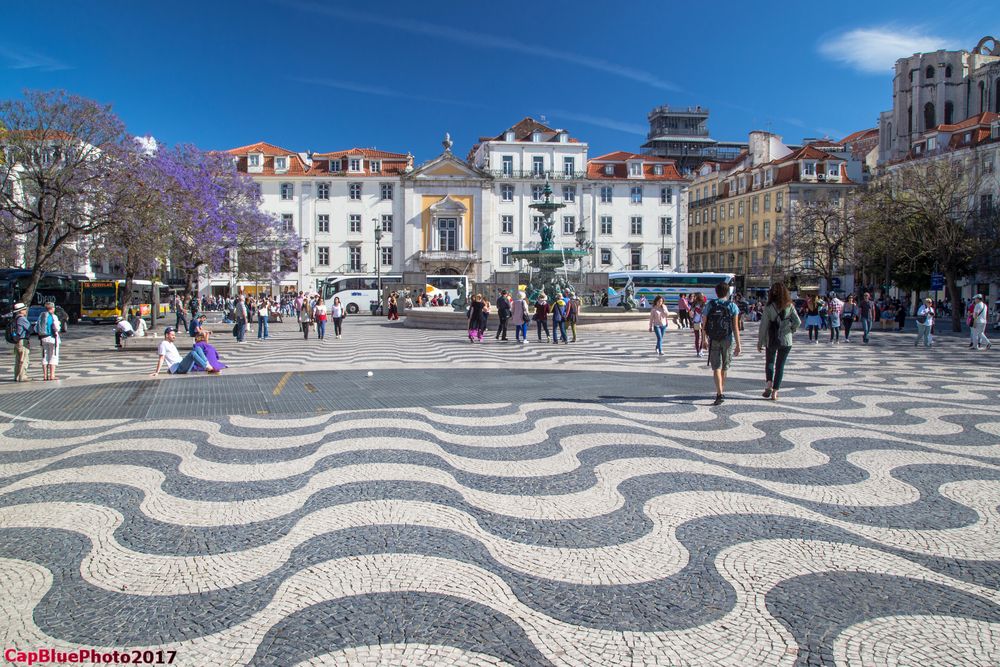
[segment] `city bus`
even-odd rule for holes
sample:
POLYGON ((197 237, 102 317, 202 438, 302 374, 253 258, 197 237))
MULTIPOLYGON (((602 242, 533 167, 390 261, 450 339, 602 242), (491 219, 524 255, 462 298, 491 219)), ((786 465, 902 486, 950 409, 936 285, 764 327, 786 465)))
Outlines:
MULTIPOLYGON (((371 302, 377 300, 378 284, 378 276, 368 275, 335 276, 327 278, 323 286, 323 297, 329 308, 335 297, 339 297, 342 304, 351 315, 369 309, 371 302)), ((425 292, 432 298, 437 295, 448 295, 451 301, 459 298, 459 293, 468 295, 468 278, 463 275, 427 275, 426 280, 425 292)), ((402 276, 398 274, 382 274, 381 279, 382 287, 391 289, 402 284, 402 276)))
MULTIPOLYGON (((121 278, 111 280, 86 280, 81 282, 81 320, 94 323, 107 322, 114 322, 117 316, 127 316, 128 310, 138 307, 141 316, 147 319, 150 315, 152 308, 152 294, 153 284, 147 280, 134 280, 129 298, 125 299, 126 309, 124 314, 120 306, 126 281, 121 278)), ((169 304, 171 296, 170 290, 165 284, 157 282, 156 286, 159 291, 159 317, 165 317, 169 311, 169 304)))
MULTIPOLYGON (((63 308, 69 317, 71 324, 77 322, 81 317, 80 282, 87 277, 81 274, 46 272, 41 275, 34 294, 31 305, 40 305, 50 301, 63 308)), ((32 274, 31 269, 1 269, 0 274, 0 319, 5 321, 15 303, 20 302, 32 274)))
POLYGON ((619 306, 627 284, 631 279, 634 290, 634 297, 637 302, 645 295, 648 308, 656 295, 662 295, 669 310, 675 311, 681 294, 703 293, 709 298, 715 298, 715 286, 721 282, 726 282, 730 287, 730 295, 732 295, 735 275, 731 273, 675 273, 656 271, 627 271, 609 273, 608 305, 614 307, 619 306))

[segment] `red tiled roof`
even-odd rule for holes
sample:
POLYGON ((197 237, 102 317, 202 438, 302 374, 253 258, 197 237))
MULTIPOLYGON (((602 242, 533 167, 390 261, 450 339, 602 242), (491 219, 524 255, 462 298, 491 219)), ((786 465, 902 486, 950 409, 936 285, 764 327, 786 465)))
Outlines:
POLYGON ((973 116, 955 124, 942 124, 935 127, 933 131, 946 132, 953 132, 962 130, 980 125, 988 125, 995 120, 1000 119, 1000 114, 989 112, 984 112, 973 116))
POLYGON ((275 155, 282 156, 297 155, 297 152, 282 148, 266 142, 258 142, 253 144, 236 148, 230 149, 226 152, 233 155, 246 155, 250 153, 262 153, 265 155, 275 155))
POLYGON ((615 162, 613 161, 640 160, 665 164, 667 163, 674 164, 673 160, 656 156, 637 154, 625 151, 616 151, 604 155, 593 158, 589 161, 615 162))
POLYGON ((869 138, 873 135, 878 136, 878 128, 868 128, 870 129, 860 130, 853 133, 841 140, 840 144, 846 144, 865 138, 869 138))
POLYGON ((660 181, 687 180, 678 172, 675 161, 669 159, 642 155, 621 151, 617 151, 588 161, 587 168, 587 178, 598 180, 645 180, 660 181), (629 178, 627 160, 638 159, 643 160, 643 179, 629 178), (663 174, 654 174, 654 166, 662 166, 663 174), (614 173, 610 175, 604 172, 608 165, 612 165, 614 173))
POLYGON ((350 149, 325 153, 314 153, 312 157, 323 159, 336 159, 342 157, 360 155, 367 158, 397 160, 401 160, 405 162, 407 159, 407 154, 396 153, 368 148, 354 148, 350 149))
MULTIPOLYGON (((536 130, 546 136, 544 141, 552 141, 556 140, 558 133, 566 130, 557 130, 552 128, 537 121, 530 117, 526 117, 498 135, 490 138, 482 139, 479 141, 504 141, 507 132, 514 131, 514 141, 530 141, 532 135, 536 130)), ((570 137, 568 139, 570 143, 580 143, 577 139, 570 137)))

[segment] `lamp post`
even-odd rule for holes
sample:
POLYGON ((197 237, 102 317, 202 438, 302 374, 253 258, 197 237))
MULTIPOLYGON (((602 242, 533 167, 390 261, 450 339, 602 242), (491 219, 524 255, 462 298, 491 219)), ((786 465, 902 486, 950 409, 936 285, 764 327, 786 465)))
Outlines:
POLYGON ((381 312, 382 300, 381 265, 380 248, 381 239, 383 232, 381 225, 377 218, 373 217, 374 228, 375 250, 376 250, 375 259, 377 282, 378 311, 381 312))
POLYGON ((302 242, 302 260, 299 264, 298 268, 299 276, 299 290, 305 290, 305 285, 303 279, 304 270, 303 269, 308 259, 309 253, 310 241, 307 239, 302 242))

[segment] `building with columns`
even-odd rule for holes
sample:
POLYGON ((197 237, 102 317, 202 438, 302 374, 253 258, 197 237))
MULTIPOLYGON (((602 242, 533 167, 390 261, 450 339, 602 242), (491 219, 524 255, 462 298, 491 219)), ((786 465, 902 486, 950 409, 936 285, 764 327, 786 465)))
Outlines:
MULTIPOLYGON (((300 153, 262 142, 229 150, 239 168, 260 184, 264 208, 299 236, 301 248, 275 254, 274 261, 283 271, 282 283, 270 289, 311 289, 331 275, 375 273, 377 264, 382 273, 418 272, 463 274, 477 281, 489 281, 496 273, 522 270, 511 254, 514 250, 529 249, 540 243, 541 217, 529 205, 542 200, 545 183, 551 183, 556 199, 566 205, 553 220, 557 247, 575 248, 582 229, 594 252, 582 268, 595 273, 634 268, 686 271, 686 221, 681 214, 681 190, 686 185, 673 160, 621 151, 588 159, 588 145, 561 131, 527 117, 496 136, 482 137, 463 160, 454 154, 450 138, 446 136, 441 155, 415 167, 411 155, 361 148, 323 153, 300 153), (376 257, 375 226, 384 230, 376 257)), ((203 281, 200 291, 222 293, 251 286, 250 281, 240 281, 239 258, 235 256, 229 275, 216 274, 203 281)))

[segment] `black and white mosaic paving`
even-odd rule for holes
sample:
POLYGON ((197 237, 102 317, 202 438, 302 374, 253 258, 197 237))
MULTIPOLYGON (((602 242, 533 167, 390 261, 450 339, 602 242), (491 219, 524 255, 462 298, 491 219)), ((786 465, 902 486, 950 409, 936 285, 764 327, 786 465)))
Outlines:
POLYGON ((34 413, 42 388, 0 395, 0 645, 26 651, 43 647, 171 650, 180 665, 456 664, 461 665, 1000 665, 1000 373, 992 355, 964 356, 957 338, 927 352, 900 337, 869 346, 798 346, 779 403, 759 397, 760 356, 737 359, 729 401, 712 408, 709 376, 683 331, 668 338, 664 359, 648 355, 651 339, 638 333, 594 333, 574 346, 454 345, 447 332, 418 333, 368 325, 363 341, 325 367, 332 341, 313 347, 289 336, 232 351, 234 362, 260 366, 256 380, 267 389, 264 407, 207 415, 196 407, 199 386, 224 395, 227 377, 132 381, 136 386, 159 382, 131 402, 134 407, 173 401, 171 411, 133 418, 101 402, 72 397, 87 413, 51 414, 34 413), (352 379, 345 395, 372 393, 370 409, 330 399, 337 377, 372 366, 392 380, 375 391, 352 379), (446 361, 434 372, 407 366, 419 350, 446 361), (279 355, 308 360, 292 378, 279 365, 279 355), (490 375, 489 391, 470 393, 477 370, 490 375))

